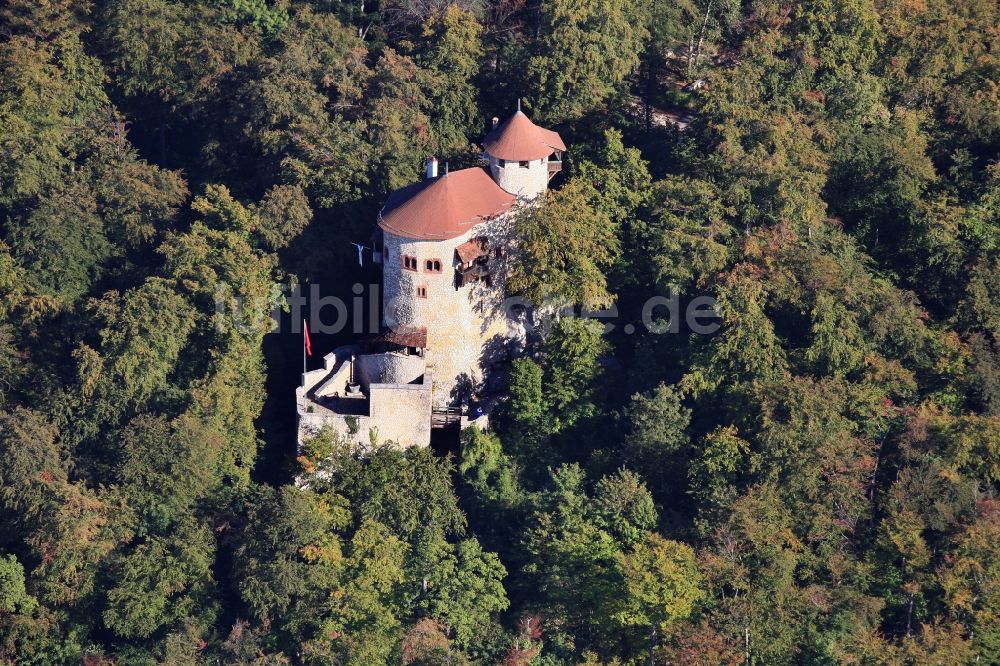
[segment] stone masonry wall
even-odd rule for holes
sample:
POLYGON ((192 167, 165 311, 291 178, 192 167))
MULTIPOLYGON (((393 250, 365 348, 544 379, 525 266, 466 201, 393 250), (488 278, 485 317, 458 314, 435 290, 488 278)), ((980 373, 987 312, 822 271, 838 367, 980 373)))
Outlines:
POLYGON ((521 167, 517 161, 506 160, 505 166, 500 166, 498 158, 489 155, 490 174, 500 187, 509 193, 516 195, 520 198, 533 199, 546 190, 548 183, 548 158, 543 158, 529 161, 527 168, 521 167))
POLYGON ((482 369, 496 349, 503 346, 508 334, 507 319, 503 310, 502 259, 490 258, 495 267, 493 284, 478 283, 456 288, 457 247, 472 238, 485 236, 491 239, 490 248, 506 246, 510 215, 478 225, 458 238, 441 241, 419 241, 384 233, 383 292, 386 324, 396 321, 400 324, 427 328, 426 364, 434 370, 434 405, 440 407, 457 404, 483 379, 482 369), (416 272, 403 269, 401 256, 416 256, 418 268, 416 272), (429 259, 441 260, 442 273, 426 272, 425 263, 429 259), (427 288, 427 298, 417 298, 417 286, 427 288))
POLYGON ((432 397, 430 386, 419 384, 398 385, 372 384, 370 392, 370 423, 376 428, 379 442, 391 441, 403 446, 426 446, 430 445, 432 397))
POLYGON ((360 352, 360 347, 356 345, 345 345, 336 348, 323 358, 323 368, 312 370, 302 375, 302 386, 305 396, 311 393, 317 396, 332 395, 338 392, 343 392, 350 378, 351 368, 351 358, 360 352))
POLYGON ((305 411, 299 415, 298 442, 300 446, 304 440, 318 434, 325 428, 330 428, 348 442, 357 447, 363 447, 369 445, 370 441, 369 432, 373 424, 369 416, 362 415, 350 416, 335 413, 329 410, 319 409, 312 412, 305 411), (353 434, 348 423, 349 419, 356 429, 353 434))

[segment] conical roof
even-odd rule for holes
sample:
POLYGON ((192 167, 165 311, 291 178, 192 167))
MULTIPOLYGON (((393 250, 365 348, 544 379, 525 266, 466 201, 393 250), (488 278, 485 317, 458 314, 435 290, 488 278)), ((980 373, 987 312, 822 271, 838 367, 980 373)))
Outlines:
POLYGON ((417 240, 443 240, 458 237, 485 219, 505 212, 514 204, 516 197, 502 190, 482 168, 469 168, 421 181, 397 190, 390 195, 379 215, 378 225, 385 231, 394 235, 417 240))
POLYGON ((519 110, 516 113, 492 130, 484 139, 484 147, 486 152, 495 157, 507 160, 533 160, 546 157, 557 150, 565 151, 566 147, 558 133, 535 125, 524 113, 519 110))

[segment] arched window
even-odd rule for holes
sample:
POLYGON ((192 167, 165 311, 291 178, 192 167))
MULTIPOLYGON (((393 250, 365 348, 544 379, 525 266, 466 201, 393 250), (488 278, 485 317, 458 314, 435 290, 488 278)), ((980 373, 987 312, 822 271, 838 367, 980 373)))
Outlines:
POLYGON ((416 298, 427 299, 427 286, 416 286, 416 298))
POLYGON ((409 255, 401 255, 402 264, 402 268, 405 270, 417 271, 417 267, 418 265, 416 257, 409 255))
POLYGON ((425 262, 425 272, 432 273, 442 273, 442 262, 438 259, 426 259, 425 262))

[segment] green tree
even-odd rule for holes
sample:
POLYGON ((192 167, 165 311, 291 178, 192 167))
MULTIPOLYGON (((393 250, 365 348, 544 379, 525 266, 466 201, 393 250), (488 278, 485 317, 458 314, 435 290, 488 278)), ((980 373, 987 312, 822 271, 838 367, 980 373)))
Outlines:
POLYGON ((421 582, 424 591, 416 603, 418 612, 424 612, 443 623, 447 635, 453 637, 456 645, 464 649, 482 640, 488 632, 492 616, 507 609, 508 605, 507 596, 502 582, 507 573, 496 554, 483 551, 477 539, 466 539, 453 546, 442 543, 427 578, 421 582))
POLYGON ((99 355, 88 347, 81 347, 77 356, 86 385, 92 386, 94 409, 99 419, 116 418, 127 410, 133 410, 167 388, 170 374, 176 367, 188 338, 196 324, 197 313, 187 300, 173 288, 169 281, 159 278, 151 278, 141 286, 123 295, 112 292, 92 305, 103 324, 100 332, 102 343, 99 355))
POLYGON ((162 417, 140 415, 132 420, 123 433, 121 445, 122 450, 118 473, 121 484, 119 490, 122 499, 143 521, 140 530, 163 534, 194 512, 197 502, 206 500, 219 491, 218 482, 213 476, 216 466, 219 444, 195 419, 183 415, 171 423, 162 417))
POLYGON ((240 135, 250 139, 249 150, 257 169, 270 179, 301 186, 319 206, 332 206, 358 197, 370 178, 369 165, 374 155, 373 147, 363 138, 364 123, 350 112, 359 107, 371 72, 365 63, 366 50, 356 31, 342 24, 333 13, 316 13, 308 6, 298 6, 287 27, 279 34, 276 53, 253 62, 253 74, 242 86, 240 96, 245 102, 246 116, 240 118, 240 135))
POLYGON ((621 84, 638 64, 643 40, 647 37, 647 16, 644 4, 636 2, 609 2, 605 0, 587 0, 583 2, 556 0, 541 5, 539 32, 535 44, 535 53, 528 63, 528 76, 534 98, 534 107, 550 122, 577 118, 599 106, 620 89, 621 84))
POLYGON ((828 294, 818 293, 812 314, 813 322, 813 342, 805 353, 806 360, 819 365, 825 375, 842 376, 859 368, 864 358, 867 346, 855 315, 828 294))
MULTIPOLYGON (((234 66, 246 65, 261 50, 258 26, 246 24, 243 20, 255 12, 264 20, 265 15, 272 20, 265 28, 280 25, 282 9, 267 10, 252 0, 238 0, 228 3, 200 3, 190 5, 172 0, 115 0, 104 5, 99 25, 104 54, 122 90, 130 97, 150 96, 171 107, 208 108, 234 66)), ((161 111, 147 110, 159 126, 161 140, 166 141, 166 115, 161 111)))
POLYGON ((59 442, 59 431, 43 414, 18 407, 13 412, 0 414, 0 505, 3 509, 0 525, 0 537, 7 543, 17 543, 30 554, 31 570, 29 592, 43 604, 70 608, 87 600, 94 591, 99 566, 115 543, 109 528, 110 506, 82 484, 70 480, 67 455, 59 442))
POLYGON ((0 413, 0 452, 3 456, 3 464, 0 468, 0 498, 5 509, 3 521, 8 538, 31 523, 26 521, 36 520, 44 514, 50 497, 49 480, 53 483, 65 482, 67 478, 64 452, 57 443, 58 430, 41 413, 18 407, 12 411, 0 413))
POLYGON ((208 525, 198 525, 189 519, 176 523, 171 535, 152 537, 116 555, 112 565, 114 574, 107 588, 107 603, 101 616, 105 625, 117 635, 125 639, 147 638, 162 627, 176 627, 189 623, 206 630, 215 619, 217 607, 212 597, 213 582, 211 569, 214 559, 214 540, 208 525))
POLYGON ((15 223, 11 230, 11 240, 15 248, 19 262, 28 270, 42 288, 68 301, 72 301, 87 293, 103 272, 103 263, 112 256, 113 249, 105 233, 93 193, 83 185, 71 185, 64 190, 52 193, 20 223, 15 223))
POLYGON ((615 225, 607 214, 590 206, 587 189, 580 181, 571 181, 563 189, 548 192, 540 204, 523 208, 518 215, 516 256, 507 285, 511 292, 522 296, 536 305, 567 301, 572 304, 579 303, 589 307, 608 306, 614 298, 608 291, 605 272, 619 256, 620 248, 615 225))
POLYGON ((254 486, 247 498, 247 523, 234 552, 233 582, 255 621, 271 625, 273 634, 279 637, 284 648, 291 652, 299 642, 313 639, 318 625, 325 617, 316 611, 342 584, 339 576, 346 559, 338 532, 345 529, 349 517, 346 508, 314 493, 288 486, 278 490, 263 486, 254 486))
POLYGON ((604 132, 602 143, 591 160, 585 159, 578 164, 575 178, 588 193, 588 198, 593 209, 605 214, 617 225, 622 225, 634 217, 639 209, 648 202, 652 181, 647 164, 638 148, 624 146, 622 132, 611 129, 604 132))
POLYGON ((544 373, 542 366, 531 358, 521 358, 513 360, 509 379, 508 392, 510 396, 507 414, 509 422, 505 424, 504 434, 509 450, 516 460, 537 462, 545 457, 542 443, 555 429, 555 424, 550 419, 543 389, 544 373))
POLYGON ((263 199, 257 212, 258 221, 255 229, 261 237, 266 248, 274 250, 286 247, 302 232, 312 219, 312 212, 307 198, 300 187, 291 185, 276 185, 268 191, 263 199))
POLYGON ((602 477, 595 486, 593 498, 593 511, 597 524, 614 537, 623 549, 631 548, 644 539, 646 535, 656 527, 658 515, 652 497, 639 476, 624 468, 619 470, 613 475, 602 477))
POLYGON ((425 48, 417 53, 417 63, 437 75, 429 90, 430 116, 436 142, 440 151, 464 150, 469 144, 468 137, 479 133, 482 125, 477 103, 478 94, 472 79, 478 74, 483 53, 482 38, 483 29, 473 13, 462 8, 456 3, 448 3, 443 10, 432 15, 423 25, 422 32, 425 48))
POLYGON ((62 183, 71 179, 75 161, 85 154, 104 116, 111 111, 110 104, 101 86, 104 75, 99 61, 85 53, 79 36, 84 28, 80 14, 66 3, 37 3, 15 0, 4 7, 4 21, 10 20, 9 38, 0 47, 0 127, 4 131, 0 140, 8 157, 0 176, 0 204, 6 207, 30 201, 46 192, 58 189, 62 183))
POLYGON ((594 408, 590 401, 595 388, 594 384, 601 371, 599 360, 610 348, 603 336, 603 325, 597 320, 565 316, 554 323, 542 346, 542 362, 546 403, 553 417, 570 426, 579 418, 592 412, 594 408))
POLYGON ((727 224, 727 215, 733 214, 720 199, 717 187, 710 182, 683 176, 671 176, 657 182, 651 196, 652 217, 640 223, 636 231, 636 242, 648 247, 648 262, 656 283, 661 289, 676 289, 686 293, 692 285, 703 285, 726 266, 730 253, 727 243, 733 237, 733 228, 727 224))
POLYGON ((701 440, 696 457, 692 461, 688 473, 691 492, 707 503, 726 503, 731 499, 729 495, 737 482, 751 471, 749 467, 750 444, 739 436, 738 429, 731 425, 719 427, 709 433, 701 440))
POLYGON ((504 507, 512 507, 519 498, 520 492, 510 459, 504 452, 502 444, 497 434, 485 432, 477 428, 467 428, 461 435, 462 444, 461 457, 457 470, 464 480, 474 491, 476 498, 489 504, 504 507))
POLYGON ((419 67, 414 59, 387 48, 376 63, 366 92, 365 139, 371 145, 377 159, 372 182, 378 192, 385 194, 418 180, 423 171, 422 166, 426 157, 436 146, 432 131, 430 91, 433 87, 434 74, 429 70, 419 67))
POLYGON ((359 519, 379 522, 408 543, 420 541, 432 543, 447 537, 464 534, 466 520, 457 503, 450 477, 453 468, 449 461, 436 459, 430 449, 415 447, 402 451, 393 446, 384 446, 371 453, 366 461, 357 463, 354 469, 347 469, 336 487, 350 499, 359 519))
POLYGON ((662 384, 647 394, 637 394, 632 397, 626 412, 627 430, 623 438, 623 457, 627 465, 633 469, 641 470, 656 497, 661 502, 684 481, 678 478, 677 471, 683 468, 691 443, 687 430, 690 424, 691 410, 684 406, 680 392, 676 388, 666 384, 662 384))
POLYGON ((620 551, 612 537, 592 520, 589 510, 589 500, 583 488, 585 474, 578 465, 565 465, 551 471, 551 480, 541 497, 522 538, 522 545, 528 557, 523 569, 536 603, 550 618, 555 628, 579 639, 607 628, 621 581, 615 562, 620 551))
POLYGON ((624 626, 641 626, 649 630, 649 662, 653 663, 656 649, 664 628, 673 622, 685 619, 693 613, 695 606, 704 596, 701 586, 701 577, 697 567, 694 551, 685 544, 664 539, 658 535, 652 533, 644 542, 637 544, 632 552, 620 555, 619 560, 626 591, 625 609, 617 615, 624 626))
POLYGON ((718 295, 718 309, 722 314, 724 325, 722 332, 712 340, 706 365, 694 370, 682 380, 682 387, 691 389, 696 392, 724 384, 735 384, 780 377, 787 365, 786 358, 771 321, 764 311, 767 286, 763 283, 743 275, 736 274, 730 276, 718 295))
POLYGON ((1000 543, 997 539, 996 502, 984 501, 978 506, 975 520, 961 530, 955 550, 949 558, 949 564, 939 577, 948 608, 955 619, 971 627, 972 644, 980 655, 994 654, 1000 644, 997 618, 1000 611, 1000 543))
POLYGON ((544 414, 543 389, 543 371, 540 365, 530 358, 520 358, 513 361, 509 386, 510 400, 510 414, 516 423, 522 423, 528 426, 536 426, 540 424, 544 414))
POLYGON ((32 597, 27 594, 25 587, 24 568, 12 554, 0 558, 0 612, 9 613, 21 613, 30 612, 38 604, 32 597))
POLYGON ((305 656, 311 660, 333 657, 346 664, 362 664, 381 663, 388 660, 401 635, 402 586, 405 580, 404 564, 407 548, 406 544, 391 533, 389 529, 377 522, 365 520, 355 533, 348 546, 343 578, 344 584, 334 599, 329 600, 333 607, 330 620, 324 623, 317 639, 302 646, 305 656))

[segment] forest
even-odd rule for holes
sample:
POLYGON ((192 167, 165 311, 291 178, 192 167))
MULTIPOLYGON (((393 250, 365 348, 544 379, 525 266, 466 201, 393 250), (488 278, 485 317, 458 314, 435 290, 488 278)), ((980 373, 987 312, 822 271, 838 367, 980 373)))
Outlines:
MULTIPOLYGON (((1000 664, 1000 8, 992 0, 6 0, 0 7, 0 665, 281 665, 913 665, 1000 664), (285 307, 288 284, 346 285, 367 279, 349 242, 366 242, 388 193, 421 177, 427 156, 470 167, 492 116, 507 118, 519 102, 533 121, 560 132, 570 150, 549 194, 521 220, 520 268, 509 284, 520 295, 618 309, 614 328, 588 318, 562 317, 510 371, 506 398, 488 432, 469 429, 449 452, 378 442, 362 453, 324 432, 295 451, 293 390, 299 380, 301 337, 276 329, 268 313, 285 307), (722 327, 708 335, 639 326, 644 302, 669 295, 715 298, 722 327), (250 304, 218 318, 219 300, 250 304)), ((338 341, 318 334, 312 342, 322 354, 338 341)))

